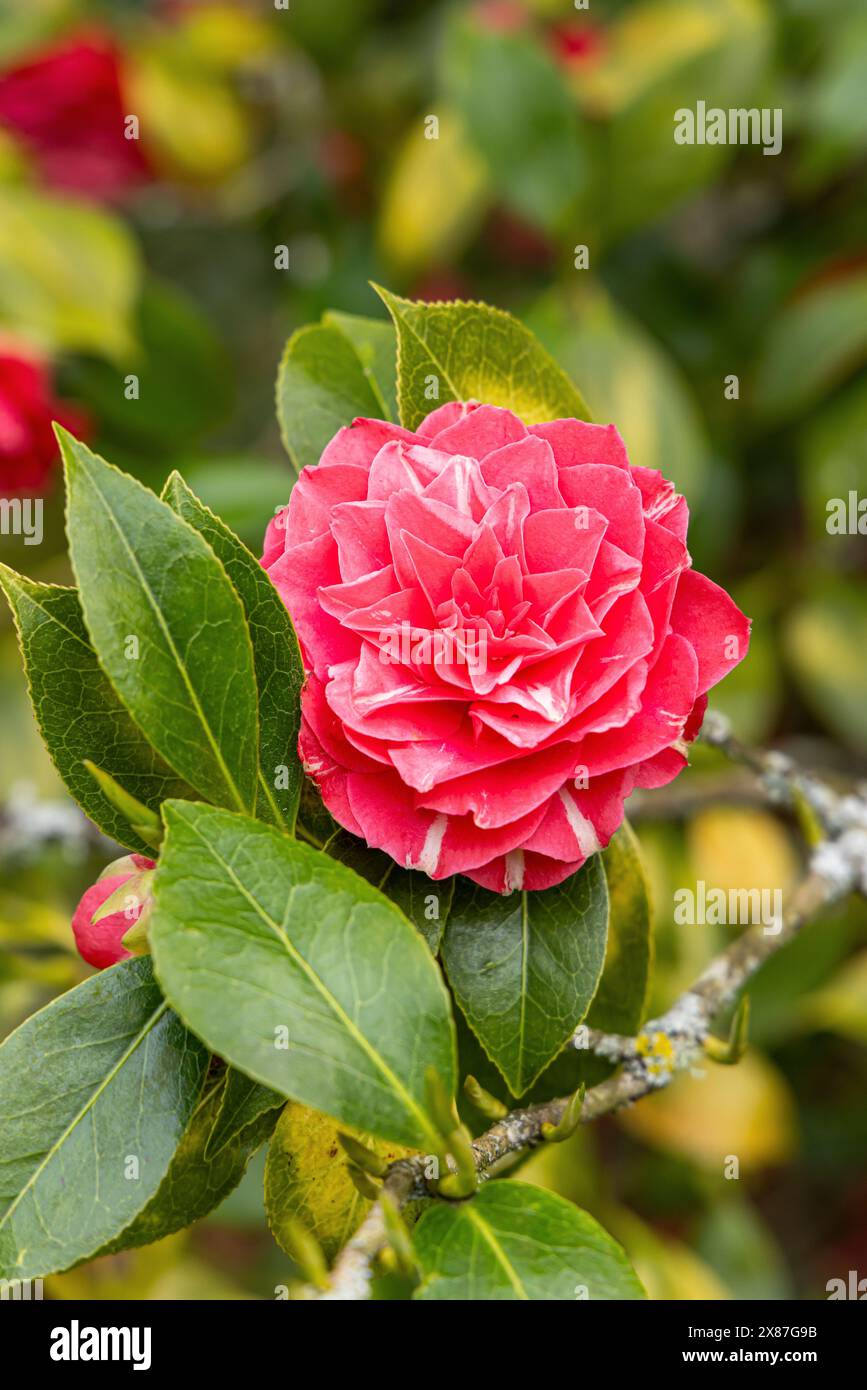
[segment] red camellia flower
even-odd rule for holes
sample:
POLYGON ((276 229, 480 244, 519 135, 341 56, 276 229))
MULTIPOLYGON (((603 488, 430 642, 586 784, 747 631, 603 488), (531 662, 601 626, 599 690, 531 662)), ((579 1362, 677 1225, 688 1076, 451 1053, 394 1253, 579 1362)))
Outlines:
POLYGON ((100 970, 130 957, 131 953, 122 945, 122 939, 138 921, 149 898, 149 887, 156 862, 137 854, 131 854, 108 866, 96 883, 84 893, 74 913, 72 927, 78 951, 84 960, 100 970), (114 893, 119 895, 115 909, 100 917, 99 912, 114 893))
POLYGON ((263 562, 295 621, 309 673, 302 704, 301 754, 331 813, 345 828, 404 864, 438 879, 458 872, 499 893, 559 883, 608 842, 624 818, 624 801, 634 788, 667 784, 686 764, 686 745, 699 732, 708 690, 744 657, 750 624, 723 589, 689 567, 686 502, 659 472, 631 465, 616 428, 564 419, 527 428, 511 411, 472 403, 449 403, 429 415, 415 433, 377 420, 357 420, 328 444, 317 467, 304 469, 287 506, 268 526, 263 562))
POLYGON ((56 440, 52 428, 52 421, 57 420, 79 437, 86 436, 87 425, 83 415, 53 398, 49 373, 42 363, 17 351, 0 346, 0 495, 41 493, 49 481, 59 459, 56 440))
POLYGON ((34 157, 44 182, 52 187, 76 192, 101 200, 115 200, 150 175, 149 166, 138 141, 124 137, 125 108, 122 95, 120 56, 111 39, 96 30, 48 48, 0 74, 0 123, 18 137, 34 157))

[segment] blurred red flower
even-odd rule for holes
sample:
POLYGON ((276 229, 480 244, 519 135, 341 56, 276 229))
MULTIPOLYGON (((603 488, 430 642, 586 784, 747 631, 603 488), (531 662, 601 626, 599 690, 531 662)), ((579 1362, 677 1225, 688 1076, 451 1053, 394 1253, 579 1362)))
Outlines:
POLYGON ((57 445, 51 426, 52 420, 57 420, 79 436, 87 433, 87 423, 83 414, 54 398, 49 372, 42 362, 0 346, 0 495, 38 493, 47 486, 58 461, 57 445))
POLYGON ((126 114, 122 91, 122 71, 119 51, 109 37, 97 31, 89 31, 42 51, 0 74, 0 123, 17 136, 35 159, 42 180, 49 186, 108 201, 118 199, 150 175, 150 167, 138 140, 125 137, 124 122, 126 114))
POLYGON ((562 65, 568 67, 585 63, 601 56, 604 44, 601 28, 585 23, 567 22, 551 25, 548 30, 548 39, 555 58, 562 65))

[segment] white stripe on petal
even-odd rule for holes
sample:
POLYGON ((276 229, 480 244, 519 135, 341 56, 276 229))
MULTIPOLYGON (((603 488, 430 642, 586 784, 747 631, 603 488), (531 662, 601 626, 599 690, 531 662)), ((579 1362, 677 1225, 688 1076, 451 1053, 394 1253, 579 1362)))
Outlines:
POLYGON ((420 856, 416 867, 431 876, 435 874, 438 866, 442 843, 447 828, 448 818, 444 813, 437 814, 428 829, 420 856))
POLYGON ((582 856, 586 858, 600 850, 601 846, 595 828, 590 820, 581 813, 574 799, 566 788, 562 788, 559 793, 569 825, 575 837, 578 848, 582 856))
POLYGON ((507 853, 505 857, 505 878, 504 889, 507 894, 516 891, 520 891, 523 887, 525 864, 523 850, 519 849, 507 853))

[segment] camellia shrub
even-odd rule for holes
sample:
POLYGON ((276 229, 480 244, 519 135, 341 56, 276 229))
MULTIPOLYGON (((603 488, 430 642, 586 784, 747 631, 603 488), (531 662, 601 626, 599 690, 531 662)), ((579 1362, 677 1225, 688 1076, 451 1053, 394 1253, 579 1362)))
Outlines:
POLYGON ((614 425, 590 422, 580 393, 521 323, 485 305, 409 303, 382 292, 394 323, 332 313, 292 337, 280 368, 277 405, 288 453, 300 473, 286 508, 263 523, 261 563, 174 473, 159 497, 59 428, 66 477, 69 550, 77 588, 52 587, 2 569, 42 736, 70 792, 97 827, 126 851, 85 894, 71 924, 81 955, 99 971, 25 1022, 0 1047, 0 1277, 25 1280, 164 1237, 211 1211, 238 1182, 255 1150, 269 1143, 264 1198, 270 1227, 299 1269, 292 1296, 366 1297, 388 1282, 389 1295, 429 1299, 634 1299, 645 1295, 621 1247, 583 1210, 507 1174, 509 1157, 567 1136, 581 1119, 612 1107, 613 1052, 587 1049, 591 1034, 633 1038, 642 1026, 651 954, 645 880, 623 806, 634 788, 655 789, 679 775, 705 714, 707 691, 746 655, 749 624, 725 592, 690 567, 687 502, 661 474, 632 464, 614 425))

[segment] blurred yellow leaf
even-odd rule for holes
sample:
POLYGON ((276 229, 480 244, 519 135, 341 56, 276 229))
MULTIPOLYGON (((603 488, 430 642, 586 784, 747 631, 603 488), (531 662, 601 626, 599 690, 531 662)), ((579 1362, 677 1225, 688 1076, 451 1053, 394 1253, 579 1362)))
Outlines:
POLYGON ((855 956, 827 986, 804 1002, 801 1012, 802 1021, 811 1027, 835 1032, 867 1046, 867 949, 855 956))
POLYGON ((0 326, 12 328, 44 348, 84 351, 115 359, 124 358, 134 350, 132 315, 138 291, 140 270, 136 245, 122 222, 102 210, 69 199, 49 196, 20 187, 0 187, 0 326))
POLYGON ((632 103, 683 65, 705 53, 726 37, 728 18, 725 4, 712 9, 680 0, 649 1, 626 10, 622 17, 608 31, 609 44, 601 61, 582 70, 576 84, 587 107, 596 114, 610 116, 632 103))
POLYGON ((785 624, 784 639, 787 658, 805 698, 822 724, 859 751, 867 752, 867 664, 863 658, 867 646, 867 599, 861 587, 840 583, 831 586, 790 613, 785 624))
POLYGON ((0 887, 0 943, 7 947, 15 943, 28 945, 53 946, 74 954, 74 946, 69 916, 50 904, 38 902, 20 896, 0 887))
POLYGON ((149 1297, 154 1283, 171 1270, 184 1256, 188 1241, 188 1234, 181 1232, 149 1246, 99 1258, 85 1263, 67 1272, 50 1276, 45 1282, 45 1292, 49 1298, 61 1300, 111 1300, 145 1298, 149 1297))
POLYGON ((173 33, 179 46, 216 70, 230 72, 274 47, 274 33, 264 16, 234 4, 199 4, 183 14, 173 33))
POLYGON ((230 84, 211 72, 206 65, 191 63, 185 52, 180 62, 176 51, 163 43, 139 49, 131 61, 128 76, 132 107, 140 116, 142 140, 168 175, 203 183, 216 182, 240 168, 252 154, 251 121, 230 84))
POLYGON ((784 899, 799 877, 798 859, 788 832, 772 814, 759 810, 733 807, 714 807, 700 812, 693 817, 687 829, 687 839, 695 880, 703 879, 708 888, 733 889, 780 889, 784 899))
POLYGON ((487 205, 488 179, 484 163, 467 143, 457 118, 449 112, 439 112, 439 138, 427 139, 423 122, 413 127, 398 151, 381 200, 378 239, 383 256, 395 270, 408 275, 436 263, 448 264, 473 233, 487 205))
POLYGON ((736 1156, 742 1171, 785 1162, 792 1154, 796 1141, 794 1106, 789 1090, 780 1073, 760 1054, 751 1050, 735 1067, 721 1067, 705 1061, 701 1076, 680 1075, 666 1088, 643 1098, 641 1103, 621 1113, 620 1123, 630 1134, 652 1145, 681 1155, 722 1174, 728 1156, 736 1156))

